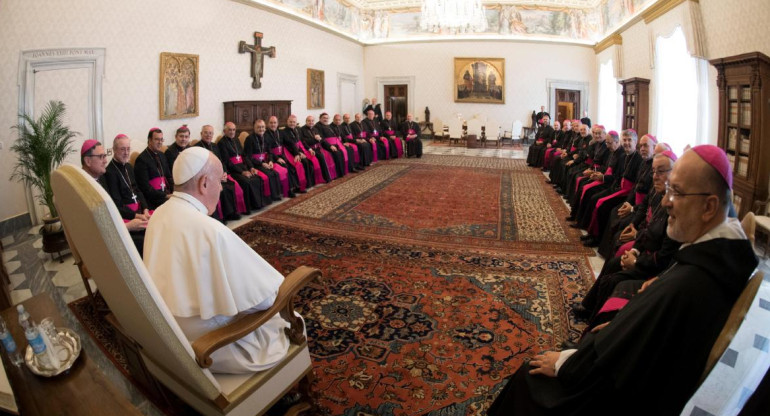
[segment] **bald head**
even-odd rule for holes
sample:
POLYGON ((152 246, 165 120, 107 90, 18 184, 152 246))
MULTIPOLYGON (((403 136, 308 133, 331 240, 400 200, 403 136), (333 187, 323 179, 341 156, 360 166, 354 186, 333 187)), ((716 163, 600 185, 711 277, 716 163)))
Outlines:
POLYGON ((676 162, 670 174, 668 188, 662 202, 669 214, 667 230, 669 237, 682 243, 691 243, 695 241, 707 232, 725 221, 727 216, 730 193, 726 183, 716 170, 693 151, 687 151, 676 162))

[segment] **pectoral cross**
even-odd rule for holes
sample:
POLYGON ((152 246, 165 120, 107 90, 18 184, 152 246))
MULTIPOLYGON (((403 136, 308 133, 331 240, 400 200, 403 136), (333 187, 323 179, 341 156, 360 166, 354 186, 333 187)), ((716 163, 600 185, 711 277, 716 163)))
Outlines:
POLYGON ((255 45, 249 45, 244 41, 239 41, 239 53, 251 52, 251 75, 253 79, 252 88, 257 89, 261 88, 261 79, 263 75, 263 70, 264 62, 263 55, 267 55, 271 58, 275 58, 276 54, 276 47, 262 47, 261 45, 263 34, 260 32, 254 32, 255 41, 255 45))
POLYGON ((161 183, 161 189, 164 193, 165 192, 166 184, 165 185, 165 180, 166 179, 162 178, 161 183))
POLYGON ((132 199, 134 204, 138 203, 137 199, 137 195, 134 193, 133 192, 131 197, 132 199))

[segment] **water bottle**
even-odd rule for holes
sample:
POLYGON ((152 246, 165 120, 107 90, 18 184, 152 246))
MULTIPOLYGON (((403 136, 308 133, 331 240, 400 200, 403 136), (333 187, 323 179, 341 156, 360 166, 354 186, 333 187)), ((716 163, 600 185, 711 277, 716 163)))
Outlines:
POLYGON ((10 333, 4 320, 0 316, 0 339, 7 354, 10 360, 14 365, 19 366, 23 360, 17 348, 15 341, 10 333))
POLYGON ((18 305, 17 310, 19 317, 19 322, 21 326, 25 331, 25 336, 29 344, 32 348, 36 359, 40 367, 50 367, 50 359, 46 350, 46 345, 40 332, 31 319, 29 313, 25 310, 23 305, 18 305))
POLYGON ((32 321, 31 321, 29 313, 25 310, 24 306, 20 304, 21 305, 17 305, 18 319, 21 326, 25 331, 33 325, 32 321))

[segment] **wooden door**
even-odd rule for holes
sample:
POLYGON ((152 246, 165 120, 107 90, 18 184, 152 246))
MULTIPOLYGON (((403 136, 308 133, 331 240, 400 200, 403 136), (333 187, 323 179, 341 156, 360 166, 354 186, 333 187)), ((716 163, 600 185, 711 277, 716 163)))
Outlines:
POLYGON ((399 85, 386 85, 384 88, 385 103, 384 104, 384 112, 391 111, 393 119, 396 123, 396 126, 400 125, 406 118, 407 112, 408 85, 404 84, 399 85))
POLYGON ((566 119, 579 119, 581 114, 580 101, 581 103, 580 96, 581 92, 578 90, 556 89, 555 93, 556 97, 556 104, 557 114, 552 115, 551 119, 554 120, 562 121, 566 119))

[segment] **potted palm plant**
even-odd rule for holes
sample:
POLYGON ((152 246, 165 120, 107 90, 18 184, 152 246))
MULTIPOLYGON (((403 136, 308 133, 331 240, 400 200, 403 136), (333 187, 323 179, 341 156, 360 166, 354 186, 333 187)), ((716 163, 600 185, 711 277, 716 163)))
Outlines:
POLYGON ((73 151, 72 146, 74 137, 79 134, 64 124, 65 105, 60 101, 52 100, 47 104, 37 121, 28 114, 20 114, 20 122, 11 128, 17 130, 19 136, 11 149, 18 156, 10 179, 25 183, 37 191, 36 197, 39 203, 47 208, 49 213, 44 219, 44 226, 41 230, 43 237, 43 248, 46 253, 60 252, 67 247, 54 202, 54 197, 50 182, 51 174, 65 159, 73 151))

